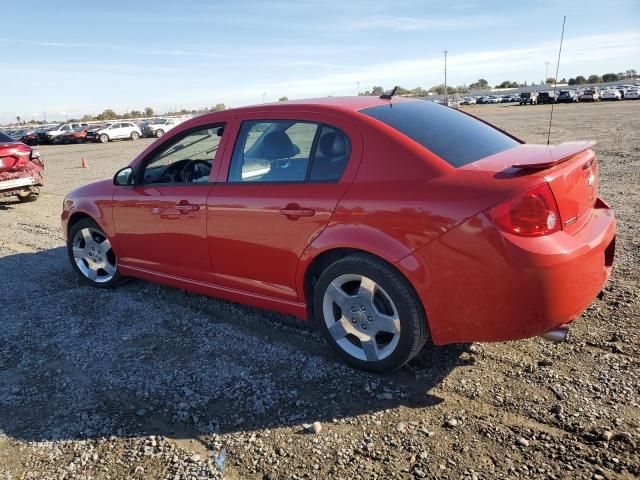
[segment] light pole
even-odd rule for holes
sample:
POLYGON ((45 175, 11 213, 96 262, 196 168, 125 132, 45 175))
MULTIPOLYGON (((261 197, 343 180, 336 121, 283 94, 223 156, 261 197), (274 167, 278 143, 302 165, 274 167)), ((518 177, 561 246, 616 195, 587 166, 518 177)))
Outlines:
POLYGON ((357 92, 359 96, 360 94, 360 83, 359 81, 355 82, 357 83, 357 92))
POLYGON ((262 99, 263 103, 266 103, 266 97, 267 95, 265 91, 262 96, 262 99))
POLYGON ((543 84, 546 84, 548 77, 548 73, 549 61, 546 61, 545 64, 546 68, 545 69, 545 75, 544 79, 543 84))
POLYGON ((449 106, 448 105, 448 101, 447 80, 447 58, 448 50, 445 49, 443 52, 444 52, 444 93, 445 105, 449 106))

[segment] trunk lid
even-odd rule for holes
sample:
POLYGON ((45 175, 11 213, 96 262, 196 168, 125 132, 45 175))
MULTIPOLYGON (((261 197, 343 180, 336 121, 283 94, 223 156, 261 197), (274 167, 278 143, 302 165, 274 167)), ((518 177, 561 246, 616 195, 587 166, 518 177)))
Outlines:
POLYGON ((598 184, 598 172, 596 156, 592 148, 596 142, 568 142, 553 146, 524 144, 470 164, 460 168, 467 170, 481 170, 493 172, 496 179, 506 180, 510 178, 537 177, 549 184, 558 206, 563 230, 570 234, 575 233, 587 223, 597 198, 598 184))
POLYGON ((17 171, 24 167, 30 159, 31 153, 31 148, 23 143, 14 141, 10 142, 0 142, 0 172, 11 171, 17 171))

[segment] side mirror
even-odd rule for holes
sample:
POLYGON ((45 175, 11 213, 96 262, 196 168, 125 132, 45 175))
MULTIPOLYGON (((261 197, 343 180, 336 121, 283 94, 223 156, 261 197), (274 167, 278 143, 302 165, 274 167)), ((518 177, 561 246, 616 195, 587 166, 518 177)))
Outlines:
POLYGON ((114 185, 121 186, 128 186, 133 184, 133 171, 131 167, 125 167, 117 172, 114 177, 113 181, 114 185))

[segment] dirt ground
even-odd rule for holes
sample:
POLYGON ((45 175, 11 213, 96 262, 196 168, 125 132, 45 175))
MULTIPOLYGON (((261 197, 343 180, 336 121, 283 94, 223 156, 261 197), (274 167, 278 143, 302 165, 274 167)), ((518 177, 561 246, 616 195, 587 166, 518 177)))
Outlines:
MULTIPOLYGON (((598 300, 574 323, 568 342, 557 346, 538 339, 506 343, 428 348, 404 369, 384 377, 357 371, 343 365, 317 334, 274 314, 139 281, 132 281, 108 292, 81 285, 69 266, 58 223, 63 197, 71 188, 112 175, 152 141, 42 147, 47 185, 36 203, 24 204, 0 199, 0 279, 3 299, 0 326, 0 479, 202 479, 223 477, 233 479, 374 478, 383 479, 440 478, 463 479, 529 478, 631 479, 640 477, 640 235, 640 100, 613 103, 557 105, 551 143, 595 138, 601 174, 600 193, 617 211, 618 229, 615 269, 603 300, 598 300), (89 169, 80 168, 82 156, 88 161, 89 169)), ((467 109, 529 142, 545 142, 549 106, 482 105, 467 109)))

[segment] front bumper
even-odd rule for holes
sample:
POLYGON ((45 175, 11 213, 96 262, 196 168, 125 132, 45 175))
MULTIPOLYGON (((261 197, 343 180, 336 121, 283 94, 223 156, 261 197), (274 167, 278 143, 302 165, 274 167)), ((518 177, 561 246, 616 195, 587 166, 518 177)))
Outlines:
POLYGON ((402 260, 396 265, 412 282, 424 305, 434 343, 439 344, 485 341, 506 341, 536 336, 573 321, 587 308, 601 291, 610 275, 614 256, 616 224, 613 211, 599 199, 590 219, 581 230, 572 235, 561 231, 545 237, 527 238, 500 233, 482 212, 402 260))

